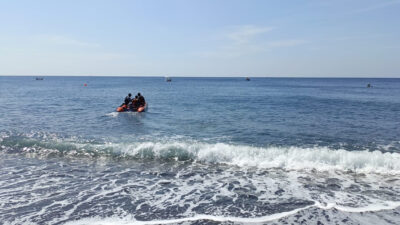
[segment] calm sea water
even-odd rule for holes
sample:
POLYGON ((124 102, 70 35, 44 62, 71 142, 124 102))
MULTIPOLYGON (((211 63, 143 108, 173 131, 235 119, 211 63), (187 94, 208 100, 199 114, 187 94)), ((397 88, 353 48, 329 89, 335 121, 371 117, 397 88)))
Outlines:
POLYGON ((242 78, 174 78, 170 83, 159 77, 45 77, 43 81, 32 77, 0 77, 0 224, 151 224, 256 223, 271 224, 292 223, 319 224, 400 224, 400 79, 368 79, 252 78, 250 82, 242 78), (116 113, 116 109, 130 91, 133 95, 141 91, 149 105, 146 113, 116 113), (373 88, 366 87, 369 82, 373 88))

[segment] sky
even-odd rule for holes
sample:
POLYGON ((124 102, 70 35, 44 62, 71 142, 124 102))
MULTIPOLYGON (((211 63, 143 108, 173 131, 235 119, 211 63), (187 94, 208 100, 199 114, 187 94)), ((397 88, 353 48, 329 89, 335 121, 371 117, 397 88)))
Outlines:
POLYGON ((400 0, 232 0, 35 0, 0 0, 0 75, 65 75, 122 76, 195 76, 283 77, 400 77, 400 0))

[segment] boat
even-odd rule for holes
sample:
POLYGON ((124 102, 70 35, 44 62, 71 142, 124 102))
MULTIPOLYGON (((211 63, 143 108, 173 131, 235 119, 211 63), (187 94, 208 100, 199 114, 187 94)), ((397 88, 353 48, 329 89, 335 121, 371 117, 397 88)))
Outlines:
POLYGON ((248 77, 246 77, 246 81, 250 81, 250 78, 248 77))
POLYGON ((169 77, 166 77, 165 80, 167 82, 171 82, 173 80, 169 77))
POLYGON ((42 77, 36 77, 36 80, 44 80, 44 78, 42 77))
POLYGON ((148 105, 146 102, 145 105, 138 108, 137 111, 132 110, 127 108, 125 104, 119 107, 117 107, 116 111, 119 112, 145 112, 147 110, 148 106, 148 105))

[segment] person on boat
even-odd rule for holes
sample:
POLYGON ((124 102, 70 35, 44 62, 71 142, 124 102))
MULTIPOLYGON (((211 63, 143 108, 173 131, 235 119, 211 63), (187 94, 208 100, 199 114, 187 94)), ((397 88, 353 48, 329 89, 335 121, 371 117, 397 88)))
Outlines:
POLYGON ((139 93, 137 94, 138 98, 139 106, 144 106, 145 104, 146 103, 144 97, 140 94, 142 93, 139 93))
POLYGON ((135 99, 134 97, 131 104, 131 108, 133 111, 137 111, 137 110, 139 107, 139 103, 138 96, 135 96, 135 99))
POLYGON ((126 97, 124 101, 125 105, 127 105, 127 107, 132 100, 131 98, 132 94, 130 92, 127 97, 126 95, 126 97))

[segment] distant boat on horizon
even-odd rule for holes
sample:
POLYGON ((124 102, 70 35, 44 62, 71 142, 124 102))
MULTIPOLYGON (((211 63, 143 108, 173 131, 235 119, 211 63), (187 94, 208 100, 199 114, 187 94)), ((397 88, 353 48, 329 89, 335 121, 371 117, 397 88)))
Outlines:
POLYGON ((44 78, 42 77, 36 77, 36 80, 44 80, 44 78))
POLYGON ((169 77, 165 77, 165 81, 167 82, 171 82, 173 80, 169 77))
POLYGON ((247 80, 245 81, 250 81, 250 78, 248 77, 244 78, 247 80))

